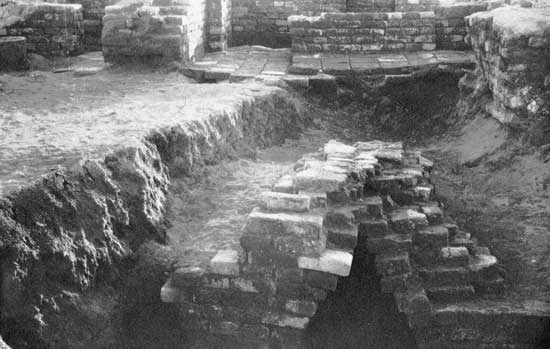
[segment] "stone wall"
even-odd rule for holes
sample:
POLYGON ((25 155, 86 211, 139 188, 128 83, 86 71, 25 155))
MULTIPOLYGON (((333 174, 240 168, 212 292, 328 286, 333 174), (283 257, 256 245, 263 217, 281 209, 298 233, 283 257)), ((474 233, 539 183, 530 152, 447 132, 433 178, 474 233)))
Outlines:
POLYGON ((202 55, 205 49, 205 43, 206 39, 204 27, 206 22, 206 0, 193 1, 183 0, 148 0, 139 2, 124 1, 105 9, 106 14, 103 20, 104 24, 102 35, 103 52, 106 61, 117 62, 135 59, 151 61, 180 60, 191 60, 202 55))
POLYGON ((396 0, 347 0, 347 11, 350 12, 391 12, 395 11, 396 0))
POLYGON ((436 43, 438 49, 447 50, 466 50, 471 49, 471 45, 466 41, 467 29, 465 17, 476 12, 485 11, 487 8, 487 3, 483 2, 478 3, 463 2, 459 3, 446 4, 439 6, 434 10, 436 15, 436 43))
MULTIPOLYGON (((486 12, 477 13, 467 17, 469 37, 476 55, 478 67, 477 71, 487 84, 493 98, 493 103, 487 108, 490 115, 503 123, 530 128, 534 131, 545 133, 547 121, 550 116, 550 96, 548 87, 550 86, 550 10, 522 8, 518 7, 505 7, 486 12)), ((549 135, 542 135, 547 140, 549 135)))
MULTIPOLYGON (((83 41, 84 49, 87 51, 92 51, 101 50, 101 41, 102 19, 105 14, 105 7, 114 3, 114 0, 69 0, 65 2, 68 3, 81 4, 83 11, 83 28, 84 32, 83 41)), ((49 2, 61 2, 56 0, 46 0, 49 2)))
POLYGON ((22 36, 26 38, 28 52, 40 54, 46 56, 63 56, 79 54, 83 51, 83 20, 82 5, 77 5, 42 3, 32 3, 9 1, 0 6, 0 36, 22 36))
POLYGON ((233 0, 232 11, 232 29, 233 33, 232 42, 232 46, 236 46, 248 44, 257 44, 272 47, 289 47, 291 43, 287 18, 292 15, 301 14, 313 15, 323 12, 343 12, 346 8, 346 0, 292 0, 288 1, 262 0, 233 0))
POLYGON ((335 52, 366 53, 376 51, 388 51, 401 50, 414 51, 435 49, 435 16, 433 12, 392 12, 388 13, 324 13, 317 17, 295 16, 288 17, 292 36, 292 50, 298 52, 335 52))
POLYGON ((439 0, 395 0, 395 11, 430 11, 435 9, 439 5, 439 0))
POLYGON ((206 25, 207 31, 207 47, 209 51, 218 51, 226 49, 231 38, 231 14, 232 0, 207 0, 207 21, 206 25))

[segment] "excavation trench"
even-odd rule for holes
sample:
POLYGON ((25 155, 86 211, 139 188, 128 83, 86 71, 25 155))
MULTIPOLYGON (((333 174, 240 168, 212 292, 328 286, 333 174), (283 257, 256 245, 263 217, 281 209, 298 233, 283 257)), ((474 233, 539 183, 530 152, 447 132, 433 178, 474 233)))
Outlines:
MULTIPOLYGON (((172 348, 191 347, 306 347, 317 348, 440 347, 449 343, 473 346, 489 343, 538 345, 548 340, 548 310, 544 303, 532 303, 532 299, 548 299, 545 288, 517 286, 510 301, 490 292, 515 283, 515 274, 492 267, 480 276, 472 272, 472 263, 491 256, 482 246, 489 246, 511 271, 533 251, 525 247, 518 259, 511 252, 518 240, 492 242, 485 230, 479 235, 481 244, 469 239, 484 218, 483 197, 468 198, 477 210, 476 221, 467 221, 472 213, 454 203, 465 199, 455 180, 473 179, 481 190, 484 172, 476 172, 479 165, 496 154, 506 139, 490 121, 465 113, 457 82, 464 70, 442 69, 401 76, 318 81, 307 90, 290 88, 291 92, 258 84, 239 84, 193 85, 189 104, 179 82, 161 82, 162 90, 152 97, 146 87, 138 98, 149 98, 143 105, 131 105, 132 96, 115 111, 111 133, 104 138, 115 139, 133 115, 137 131, 156 129, 144 138, 96 163, 66 164, 71 170, 59 170, 0 204, 0 228, 24 236, 0 248, 11 253, 2 256, 3 317, 0 326, 2 337, 15 348, 58 347, 172 348), (243 229, 255 207, 262 206, 262 193, 272 191, 279 178, 305 170, 304 162, 333 139, 349 145, 365 141, 405 142, 405 154, 421 165, 418 150, 426 150, 437 162, 432 177, 450 199, 433 194, 427 202, 409 201, 400 181, 398 192, 363 185, 359 195, 378 195, 383 201, 384 218, 405 210, 432 212, 445 201, 446 215, 468 228, 468 233, 451 227, 456 245, 449 246, 450 232, 443 245, 458 248, 470 258, 451 262, 461 282, 441 276, 449 285, 429 285, 432 258, 426 258, 400 249, 389 252, 400 257, 385 263, 378 246, 358 236, 357 247, 343 249, 353 257, 348 276, 321 272, 320 277, 331 285, 321 291, 309 286, 291 291, 268 272, 267 281, 296 304, 314 304, 315 311, 292 310, 292 318, 266 319, 246 302, 256 297, 256 292, 246 293, 240 305, 235 293, 223 294, 226 281, 234 285, 237 276, 213 275, 208 267, 220 251, 241 249, 243 229), (60 253, 48 244, 59 234, 105 222, 104 211, 109 213, 112 226, 104 227, 109 249, 105 260, 87 245, 64 246, 78 257, 60 253), (199 279, 210 284, 196 288, 197 279, 184 274, 166 303, 166 288, 179 270, 198 266, 208 269, 199 279), (401 280, 393 265, 425 275, 420 284, 393 284, 401 280), (200 121, 188 119, 188 115, 203 113, 199 97, 215 85, 208 116, 200 121), (157 112, 154 99, 160 99, 165 119, 150 121, 150 113, 157 112), (75 203, 87 208, 104 205, 82 218, 73 209, 75 203), (234 104, 230 97, 235 85, 248 97, 234 104), (483 139, 484 151, 472 151, 471 141, 483 139), (455 161, 447 156, 458 149, 466 157, 455 161), (62 273, 49 273, 47 268, 36 268, 43 262, 53 271, 63 264, 62 273), (216 94, 232 107, 220 110, 216 94), (41 211, 57 219, 42 222, 41 211), (481 297, 464 301, 473 291, 481 297), (35 281, 51 278, 45 287, 35 281), (28 287, 26 294, 9 291, 28 287), (98 334, 103 342, 91 344, 98 334), (199 293, 188 298, 189 288, 199 293), (37 310, 42 322, 35 323, 37 310)), ((546 249, 536 250, 537 266, 528 265, 530 274, 543 281, 547 271, 536 267, 545 262, 546 249)), ((533 214, 530 218, 542 233, 546 223, 533 214)), ((389 172, 402 170, 401 165, 380 163, 389 172)), ((95 236, 95 249, 104 248, 103 236, 95 236)), ((505 212, 517 218, 525 214, 508 207, 505 212)), ((15 156, 5 161, 15 167, 22 161, 15 156)), ((396 143, 384 143, 382 151, 393 150, 396 143)), ((49 164, 43 163, 34 170, 42 173, 49 164)), ((443 247, 429 240, 427 249, 443 247)), ((17 182, 6 170, 7 183, 17 182)), ((307 272, 299 271, 299 285, 307 272)), ((281 306, 269 303, 267 309, 281 306)), ((508 175, 503 169, 498 178, 508 175)), ((94 238, 90 231, 84 238, 94 238)), ((411 239, 403 244, 417 244, 411 239)))

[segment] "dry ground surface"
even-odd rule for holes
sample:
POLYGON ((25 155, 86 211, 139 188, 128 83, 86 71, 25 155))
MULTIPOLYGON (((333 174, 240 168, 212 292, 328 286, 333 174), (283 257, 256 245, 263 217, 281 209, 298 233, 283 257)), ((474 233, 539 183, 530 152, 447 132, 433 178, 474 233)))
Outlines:
MULTIPOLYGON (((79 76, 73 71, 55 73, 51 71, 34 71, 17 74, 0 74, 0 162, 0 195, 31 181, 51 168, 60 165, 70 166, 82 158, 101 158, 108 151, 121 146, 131 146, 153 129, 176 124, 191 120, 200 120, 214 113, 229 109, 244 99, 268 92, 272 87, 251 83, 235 85, 225 84, 207 85, 195 84, 178 73, 159 73, 138 67, 130 68, 107 68, 91 75, 79 76)), ((71 59, 70 67, 84 70, 102 65, 102 56, 98 52, 71 59)), ((69 62, 60 62, 61 68, 65 67, 69 62)))

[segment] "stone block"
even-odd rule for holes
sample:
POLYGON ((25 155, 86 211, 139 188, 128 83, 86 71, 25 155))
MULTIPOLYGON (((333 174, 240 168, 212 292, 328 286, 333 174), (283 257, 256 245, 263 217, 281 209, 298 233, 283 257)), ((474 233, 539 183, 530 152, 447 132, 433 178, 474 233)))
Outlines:
POLYGON ((236 276, 240 275, 239 264, 239 252, 235 250, 221 250, 210 260, 210 269, 213 273, 221 275, 236 276))
POLYGON ((447 266, 468 266, 470 261, 470 257, 468 249, 465 247, 442 247, 440 254, 440 258, 442 262, 447 266))
POLYGON ((428 222, 432 225, 443 224, 443 212, 440 207, 432 206, 422 206, 422 211, 426 216, 428 220, 428 222))
POLYGON ((348 276, 350 272, 353 258, 352 254, 346 252, 335 250, 325 250, 320 257, 315 258, 311 257, 300 257, 298 260, 298 264, 300 268, 305 269, 319 271, 341 276, 348 276))
POLYGON ((325 144, 323 149, 324 153, 327 157, 338 157, 346 159, 353 159, 355 155, 356 149, 355 147, 343 144, 334 140, 332 140, 325 144))
POLYGON ((294 179, 295 178, 291 175, 287 175, 283 176, 274 184, 273 189, 274 192, 278 192, 291 194, 295 192, 294 179))
POLYGON ((356 247, 358 239, 358 232, 356 227, 350 228, 341 228, 327 227, 327 243, 333 244, 336 248, 353 250, 356 247))
POLYGON ((449 246, 449 237, 448 230, 442 224, 437 226, 432 226, 422 229, 418 231, 413 234, 413 243, 417 246, 422 250, 431 251, 440 251, 442 247, 449 246))
POLYGON ((399 210, 396 210, 390 213, 390 220, 389 220, 391 228, 397 233, 405 234, 422 228, 428 226, 428 221, 425 215, 417 211, 410 209, 403 209, 399 210))
POLYGON ((332 291, 336 289, 338 281, 338 276, 333 274, 312 270, 304 270, 304 281, 313 287, 325 290, 330 290, 332 291))
POLYGON ((292 194, 283 193, 277 192, 262 192, 261 197, 262 209, 268 210, 279 211, 283 211, 304 212, 309 211, 311 205, 309 196, 292 194))
POLYGON ((381 292, 384 293, 393 293, 396 289, 400 288, 404 288, 406 284, 406 282, 410 276, 410 274, 404 274, 406 275, 386 276, 381 278, 380 283, 381 292))
POLYGON ((407 274, 411 272, 411 267, 409 259, 409 254, 406 252, 388 252, 386 253, 378 254, 375 259, 375 263, 377 271, 380 275, 385 276, 393 276, 398 275, 407 274))
POLYGON ((404 252, 412 250, 412 234, 389 234, 382 238, 367 238, 366 245, 369 253, 374 253, 376 254, 380 253, 393 252, 404 252))
POLYGON ((347 174, 330 172, 319 168, 311 168, 297 173, 295 179, 295 183, 298 190, 320 192, 334 192, 342 189, 347 179, 347 174))
POLYGON ((427 292, 430 300, 441 302, 448 302, 463 301, 468 300, 475 297, 475 292, 474 288, 470 285, 464 285, 460 286, 452 286, 434 287, 428 288, 427 292))
POLYGON ((255 208, 248 217, 247 222, 244 229, 246 234, 263 236, 284 235, 293 235, 305 238, 313 239, 317 240, 321 238, 323 234, 323 216, 315 214, 300 214, 278 213, 268 213, 262 212, 255 208))
POLYGON ((434 287, 449 286, 468 285, 471 281, 469 270, 463 267, 436 267, 432 268, 423 268, 418 270, 418 274, 423 281, 426 287, 434 287))
POLYGON ((288 314, 274 313, 268 313, 263 317, 262 322, 265 325, 281 327, 285 327, 302 330, 306 328, 310 318, 304 317, 293 316, 288 314))
POLYGON ((317 310, 317 303, 313 301, 309 300, 287 300, 285 304, 285 310, 291 313, 302 316, 309 317, 313 317, 317 310))
POLYGON ((364 237, 365 238, 369 239, 382 238, 389 234, 390 230, 389 229, 388 222, 384 219, 375 219, 371 220, 363 220, 359 225, 358 230, 361 241, 364 237))
POLYGON ((179 287, 195 287, 201 285, 201 280, 206 271, 205 268, 198 266, 186 266, 188 267, 183 267, 176 269, 172 275, 172 282, 174 286, 179 287))
POLYGON ((310 205, 311 209, 321 208, 322 209, 326 209, 327 203, 327 195, 326 193, 322 193, 303 191, 299 191, 299 194, 302 195, 309 196, 310 198, 310 205))

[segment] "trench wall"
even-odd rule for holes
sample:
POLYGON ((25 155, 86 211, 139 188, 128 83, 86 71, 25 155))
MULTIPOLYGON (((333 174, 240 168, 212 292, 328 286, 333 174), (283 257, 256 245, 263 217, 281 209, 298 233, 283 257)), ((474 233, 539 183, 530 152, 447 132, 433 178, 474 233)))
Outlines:
POLYGON ((93 332, 108 325, 96 323, 88 317, 86 311, 75 309, 75 299, 92 289, 99 282, 118 279, 119 263, 147 240, 164 241, 164 216, 171 176, 192 176, 206 163, 215 163, 238 148, 240 144, 266 146, 280 142, 300 131, 305 123, 305 117, 298 102, 286 92, 277 88, 268 88, 264 93, 243 100, 222 113, 152 131, 140 141, 131 146, 111 151, 101 160, 83 161, 72 169, 61 168, 46 174, 43 178, 0 200, 0 329, 4 338, 17 339, 23 332, 26 338, 18 338, 34 347, 74 347, 76 342, 87 348, 96 344, 93 332), (82 331, 82 320, 90 321, 89 332, 82 331))

